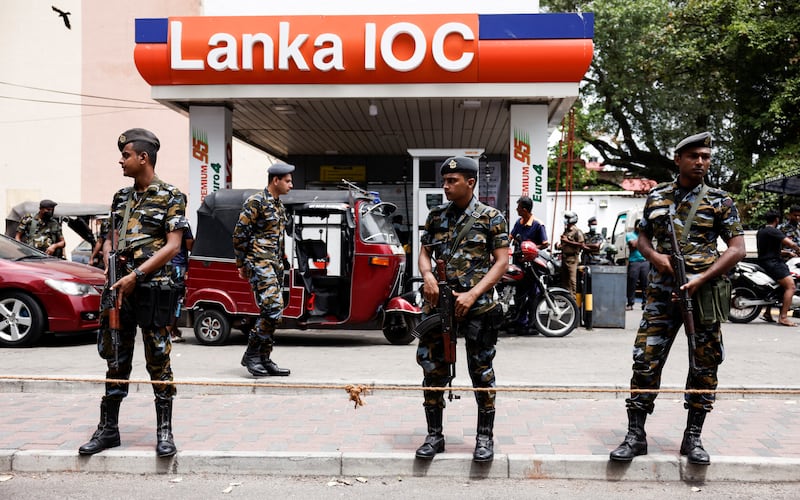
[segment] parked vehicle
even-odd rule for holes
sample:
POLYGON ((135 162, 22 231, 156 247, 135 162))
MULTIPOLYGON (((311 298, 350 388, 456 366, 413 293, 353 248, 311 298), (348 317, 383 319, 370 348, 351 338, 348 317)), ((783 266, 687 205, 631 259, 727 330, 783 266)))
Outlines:
MULTIPOLYGON (((731 305, 729 317, 730 321, 737 323, 747 323, 758 317, 763 308, 776 307, 780 310, 783 299, 783 287, 765 273, 763 269, 757 264, 749 262, 738 262, 732 274, 732 286, 731 305)), ((788 260, 787 264, 796 284, 800 285, 800 256, 788 260)), ((792 299, 791 311, 800 311, 800 289, 798 289, 792 299)))
POLYGON ((105 281, 103 272, 93 267, 52 257, 4 235, 0 237, 0 345, 11 347, 31 346, 46 332, 62 333, 91 331, 99 328, 100 295, 105 281))
POLYGON ((539 250, 536 245, 529 241, 524 241, 516 252, 520 265, 511 263, 496 287, 503 313, 503 323, 501 328, 510 331, 518 329, 522 319, 527 315, 529 327, 548 337, 562 337, 568 335, 579 325, 579 311, 576 301, 568 290, 553 285, 558 280, 560 264, 545 250, 539 250), (528 293, 518 293, 519 288, 528 289, 528 293))
MULTIPOLYGON (((402 289, 406 255, 391 223, 391 215, 396 209, 395 205, 382 202, 373 195, 350 186, 345 190, 294 190, 281 198, 291 220, 286 240, 287 266, 284 279, 284 307, 282 328, 351 328, 382 329, 386 339, 393 344, 408 344, 413 340, 412 331, 421 316, 420 308, 408 301, 415 300, 413 292, 402 289)), ((195 243, 191 254, 187 276, 185 304, 197 338, 203 344, 212 345, 226 342, 233 327, 248 332, 259 314, 249 283, 239 277, 235 264, 231 235, 243 203, 255 190, 232 189, 218 191, 207 196, 199 210, 195 243)))

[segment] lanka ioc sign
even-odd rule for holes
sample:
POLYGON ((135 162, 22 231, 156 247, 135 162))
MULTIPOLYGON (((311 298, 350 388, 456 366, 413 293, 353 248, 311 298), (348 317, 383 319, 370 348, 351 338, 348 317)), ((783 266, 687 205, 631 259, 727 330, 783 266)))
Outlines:
POLYGON ((593 56, 593 14, 512 14, 506 15, 442 14, 437 15, 229 17, 178 17, 166 19, 136 19, 135 62, 140 73, 150 85, 225 84, 329 84, 579 82, 584 75, 593 56))

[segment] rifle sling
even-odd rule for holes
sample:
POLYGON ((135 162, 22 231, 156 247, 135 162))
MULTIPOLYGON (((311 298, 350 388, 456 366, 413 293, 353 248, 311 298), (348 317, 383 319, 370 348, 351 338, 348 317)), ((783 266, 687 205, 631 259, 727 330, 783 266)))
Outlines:
POLYGON ((683 228, 680 241, 681 245, 685 245, 688 240, 689 233, 695 216, 699 206, 700 202, 705 195, 707 193, 708 189, 707 185, 703 184, 702 188, 693 202, 689 212, 687 218, 686 222, 683 228))
MULTIPOLYGON (((132 200, 133 189, 130 190, 126 202, 122 225, 119 230, 118 245, 117 251, 121 253, 128 249, 130 249, 147 244, 156 239, 152 237, 149 237, 136 241, 135 245, 129 244, 125 236, 127 231, 127 227, 131 211, 133 207, 133 198, 132 200)), ((147 192, 145 192, 146 197, 147 192)))

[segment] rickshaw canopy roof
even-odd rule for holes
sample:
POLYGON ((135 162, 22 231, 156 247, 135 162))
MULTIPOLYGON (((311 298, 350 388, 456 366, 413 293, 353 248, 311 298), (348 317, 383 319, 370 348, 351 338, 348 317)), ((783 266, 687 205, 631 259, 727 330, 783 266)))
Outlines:
MULTIPOLYGON (((241 212, 243 204, 249 197, 263 189, 222 189, 207 195, 198 210, 197 229, 192 255, 200 257, 234 258, 232 239, 233 230, 241 212)), ((371 200, 371 198, 350 190, 293 190, 279 198, 290 213, 303 213, 314 215, 335 212, 343 212, 349 209, 357 199, 371 200)))

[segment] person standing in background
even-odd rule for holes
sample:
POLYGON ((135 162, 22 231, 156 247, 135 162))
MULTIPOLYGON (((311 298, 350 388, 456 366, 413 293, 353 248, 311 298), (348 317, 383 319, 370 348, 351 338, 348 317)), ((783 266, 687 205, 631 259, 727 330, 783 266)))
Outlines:
POLYGON ((17 228, 15 240, 25 243, 51 256, 63 258, 65 242, 60 221, 53 217, 57 203, 49 199, 45 199, 40 201, 38 214, 28 215, 22 218, 17 228))

